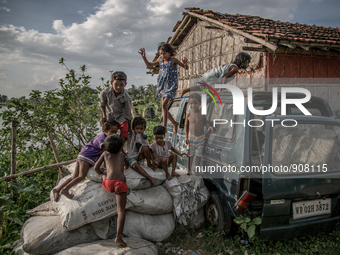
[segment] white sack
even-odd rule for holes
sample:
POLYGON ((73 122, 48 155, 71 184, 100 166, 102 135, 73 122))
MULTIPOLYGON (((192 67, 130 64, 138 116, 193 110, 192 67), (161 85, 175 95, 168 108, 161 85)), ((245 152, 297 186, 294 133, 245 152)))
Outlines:
POLYGON ((162 241, 170 236, 175 228, 175 223, 174 218, 172 213, 160 215, 149 215, 137 213, 129 211, 126 211, 125 223, 124 227, 123 234, 130 237, 136 237, 144 239, 151 241, 162 241))
POLYGON ((184 175, 186 174, 180 176, 169 181, 166 181, 164 185, 173 198, 173 203, 174 209, 178 222, 182 224, 187 225, 187 221, 191 216, 192 214, 197 213, 197 211, 205 205, 209 198, 209 193, 208 189, 204 185, 203 179, 201 176, 193 175, 184 175))
POLYGON ((126 237, 122 239, 127 243, 127 247, 123 247, 112 240, 103 240, 85 244, 81 244, 55 254, 56 255, 80 255, 78 254, 85 255, 124 255, 157 255, 158 251, 156 245, 148 241, 133 237, 126 237))
POLYGON ((135 193, 137 197, 139 197, 144 201, 142 205, 137 207, 132 207, 128 209, 132 211, 140 213, 152 215, 157 214, 163 214, 170 213, 173 211, 172 200, 171 196, 166 189, 162 186, 157 186, 151 188, 133 191, 130 191, 135 193))
MULTIPOLYGON (((62 226, 67 230, 72 230, 89 223, 105 218, 117 215, 116 195, 107 191, 103 188, 101 183, 94 182, 89 180, 85 180, 70 189, 70 193, 74 194, 74 198, 69 199, 62 195, 61 196, 58 202, 54 202, 54 205, 58 212, 62 226)), ((133 191, 127 198, 126 209, 143 204, 143 202, 133 191)), ((57 187, 72 176, 70 175, 63 178, 57 186, 57 187)), ((50 197, 53 201, 53 193, 51 190, 50 197)))
POLYGON ((27 253, 23 250, 22 245, 23 247, 23 240, 19 239, 20 240, 15 241, 12 246, 12 251, 16 253, 14 254, 23 255, 31 255, 27 253))
MULTIPOLYGON (((151 184, 147 178, 141 175, 133 169, 130 166, 130 168, 124 171, 128 187, 132 190, 135 189, 135 190, 140 189, 150 188, 151 184)), ((140 165, 149 175, 155 179, 155 185, 161 185, 166 180, 166 176, 164 170, 159 168, 154 171, 150 168, 144 165, 140 165)), ((94 169, 94 167, 90 167, 87 174, 86 178, 93 181, 98 182, 102 182, 101 175, 98 174, 94 169)), ((73 174, 75 169, 76 163, 76 162, 75 162, 67 166, 66 167, 71 174, 73 174)), ((169 173, 171 173, 171 168, 169 168, 169 173)))
POLYGON ((54 206, 52 201, 48 201, 48 202, 42 204, 34 208, 29 211, 26 212, 26 213, 31 215, 32 216, 56 216, 59 214, 54 206))
POLYGON ((116 233, 116 216, 111 219, 106 219, 83 226, 75 230, 69 231, 64 230, 59 220, 59 216, 51 216, 47 217, 41 216, 35 216, 28 219, 23 226, 20 234, 23 241, 23 251, 33 254, 52 254, 57 252, 79 244, 90 242, 101 239, 96 233, 100 234, 102 238, 113 237, 116 233), (100 231, 94 231, 104 225, 108 226, 100 231), (107 233, 103 233, 106 229, 107 233))
POLYGON ((193 229, 197 229, 201 227, 203 224, 205 220, 205 217, 204 208, 200 208, 199 210, 190 215, 190 216, 187 220, 188 227, 193 229))

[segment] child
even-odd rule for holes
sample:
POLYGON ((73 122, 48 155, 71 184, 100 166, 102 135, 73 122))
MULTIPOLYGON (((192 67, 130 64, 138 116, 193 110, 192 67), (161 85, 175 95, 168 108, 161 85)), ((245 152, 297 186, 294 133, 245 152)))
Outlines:
POLYGON ((186 116, 185 129, 185 144, 189 145, 188 160, 188 170, 187 174, 190 175, 191 171, 191 167, 193 156, 196 155, 196 166, 199 166, 202 155, 205 140, 204 127, 205 125, 212 133, 214 130, 209 124, 205 116, 201 114, 200 106, 201 104, 201 99, 200 94, 194 93, 189 95, 189 104, 192 111, 186 116))
MULTIPOLYGON (((217 84, 225 84, 228 82, 228 78, 230 78, 237 72, 239 68, 243 68, 246 69, 249 65, 251 58, 251 57, 248 53, 242 52, 238 54, 233 62, 229 64, 225 64, 221 66, 217 67, 214 68, 208 71, 201 76, 200 77, 202 81, 213 87, 217 84)), ((190 91, 200 91, 199 86, 193 86, 195 87, 188 88, 178 92, 181 97, 185 94, 190 91)))
POLYGON ((90 166, 94 165, 102 153, 103 151, 104 142, 106 137, 117 133, 118 129, 117 123, 105 122, 103 125, 103 133, 98 135, 94 138, 87 144, 83 147, 77 158, 77 162, 76 166, 75 171, 72 177, 67 180, 61 185, 57 188, 53 189, 54 201, 57 201, 60 193, 67 197, 67 198, 72 199, 74 195, 69 193, 69 189, 84 180, 90 167, 90 166))
POLYGON ((186 153, 181 153, 173 147, 170 141, 164 141, 165 135, 165 129, 163 126, 159 125, 154 127, 153 132, 155 140, 150 146, 151 151, 152 150, 153 154, 153 158, 154 170, 158 167, 163 168, 166 174, 166 176, 167 180, 171 180, 173 176, 180 176, 179 174, 175 172, 175 171, 177 164, 177 156, 178 154, 181 158, 186 153), (172 165, 172 174, 170 175, 168 171, 168 167, 171 163, 172 165), (171 150, 175 153, 169 156, 169 150, 171 150))
POLYGON ((116 196, 117 210, 118 215, 117 220, 117 233, 116 237, 115 242, 121 244, 124 248, 128 245, 123 241, 122 236, 125 219, 125 208, 127 197, 129 191, 124 173, 124 161, 125 155, 120 152, 122 147, 122 138, 117 135, 113 135, 105 138, 105 146, 106 150, 100 157, 95 165, 95 171, 99 174, 103 174, 102 177, 103 181, 102 185, 105 190, 112 193, 115 192, 116 196), (106 169, 106 175, 104 175, 100 167, 103 161, 105 165, 106 169))
POLYGON ((105 121, 114 121, 118 122, 118 129, 120 129, 123 142, 123 146, 128 137, 128 133, 131 133, 131 122, 132 116, 131 112, 132 106, 132 102, 131 98, 125 89, 127 77, 125 73, 120 71, 112 73, 111 80, 111 86, 101 91, 99 96, 100 100, 100 104, 102 116, 100 122, 101 126, 105 121))
POLYGON ((171 114, 168 111, 168 105, 171 99, 175 98, 178 87, 177 65, 178 65, 188 70, 188 62, 187 58, 183 58, 181 63, 177 58, 173 58, 174 50, 170 44, 164 42, 159 44, 158 49, 159 56, 158 60, 150 63, 147 59, 145 55, 145 49, 141 48, 139 52, 141 55, 147 67, 150 68, 154 66, 159 65, 159 75, 157 79, 157 84, 156 97, 162 97, 162 108, 163 124, 167 133, 167 117, 171 121, 174 126, 173 132, 176 136, 177 132, 177 128, 179 123, 175 121, 171 114))
POLYGON ((128 159, 130 166, 136 170, 139 173, 148 179, 151 183, 152 188, 155 184, 154 178, 149 175, 139 164, 138 161, 142 160, 142 159, 146 158, 148 167, 152 168, 151 161, 151 154, 149 149, 149 145, 147 137, 144 133, 146 126, 146 120, 142 117, 136 117, 133 121, 132 127, 133 131, 129 136, 127 143, 127 147, 128 159))

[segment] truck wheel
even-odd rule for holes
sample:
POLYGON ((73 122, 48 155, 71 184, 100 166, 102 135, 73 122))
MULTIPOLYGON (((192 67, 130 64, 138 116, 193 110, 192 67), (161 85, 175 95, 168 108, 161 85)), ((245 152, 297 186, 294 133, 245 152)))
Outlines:
POLYGON ((225 232, 225 234, 229 234, 231 230, 232 224, 232 217, 224 212, 222 203, 218 191, 212 191, 210 195, 211 195, 210 198, 205 207, 205 214, 206 218, 212 225, 216 227, 216 231, 219 232, 225 232))

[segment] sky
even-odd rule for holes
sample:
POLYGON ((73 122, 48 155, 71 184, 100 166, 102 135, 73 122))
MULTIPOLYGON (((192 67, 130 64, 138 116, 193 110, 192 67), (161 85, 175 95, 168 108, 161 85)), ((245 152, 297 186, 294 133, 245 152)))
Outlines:
POLYGON ((33 90, 45 91, 58 88, 59 79, 64 78, 67 72, 66 68, 59 64, 59 59, 63 57, 67 66, 78 72, 81 65, 87 65, 87 74, 91 76, 91 87, 95 88, 102 83, 100 78, 110 79, 110 71, 122 70, 128 75, 127 88, 133 84, 137 86, 149 84, 156 84, 157 77, 146 74, 147 70, 138 50, 145 47, 147 59, 152 60, 155 55, 158 43, 166 40, 173 35, 172 30, 178 20, 182 19, 186 7, 197 7, 223 13, 251 15, 277 20, 329 27, 340 27, 340 1, 336 0, 217 0, 209 1, 175 0, 169 1, 157 0, 21 0, 0 0, 0 95, 6 95, 10 98, 14 97, 27 96, 33 90))

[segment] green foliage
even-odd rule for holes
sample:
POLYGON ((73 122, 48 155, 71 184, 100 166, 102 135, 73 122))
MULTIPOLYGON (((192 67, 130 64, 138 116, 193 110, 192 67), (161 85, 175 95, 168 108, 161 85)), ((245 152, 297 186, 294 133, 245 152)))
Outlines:
POLYGON ((155 111, 156 119, 160 119, 161 115, 161 98, 157 98, 155 97, 156 93, 157 85, 147 84, 149 85, 136 87, 134 84, 131 88, 127 89, 127 91, 136 105, 135 108, 138 112, 138 116, 144 116, 145 112, 145 109, 149 108, 153 108, 155 111))
POLYGON ((256 225, 260 225, 261 224, 261 220, 260 217, 258 217, 251 219, 250 215, 245 217, 238 217, 234 219, 234 221, 235 223, 240 225, 240 230, 246 233, 247 233, 249 240, 250 240, 254 237, 256 228, 256 225))
MULTIPOLYGON (((25 97, 13 98, 7 102, 6 107, 0 115, 3 121, 0 137, 1 148, 0 159, 0 176, 8 175, 10 167, 11 141, 12 133, 11 128, 14 121, 17 126, 16 163, 17 172, 52 164, 56 163, 47 133, 51 133, 56 143, 57 149, 61 162, 76 158, 82 146, 93 138, 99 131, 98 124, 100 117, 100 109, 98 103, 98 93, 104 88, 100 86, 93 90, 89 85, 91 76, 86 75, 86 65, 80 66, 80 75, 65 65, 65 60, 61 58, 60 63, 66 67, 68 71, 64 79, 60 79, 59 88, 44 92, 33 90, 27 100, 25 97)), ((12 243, 20 237, 20 229, 28 217, 26 211, 35 207, 49 200, 49 193, 56 183, 57 177, 57 169, 53 169, 37 173, 31 176, 18 177, 14 182, 0 181, 0 254, 13 254, 10 250, 12 243)), ((108 80, 103 86, 110 84, 108 80)))
POLYGON ((161 109, 161 99, 155 97, 157 85, 148 84, 147 86, 141 86, 137 87, 133 84, 131 88, 127 89, 127 91, 131 97, 135 104, 135 108, 137 115, 143 117, 147 108, 153 108, 155 111, 155 119, 147 119, 147 126, 145 132, 148 136, 149 143, 154 141, 153 133, 153 129, 155 125, 160 125, 161 115, 162 114, 161 109))

